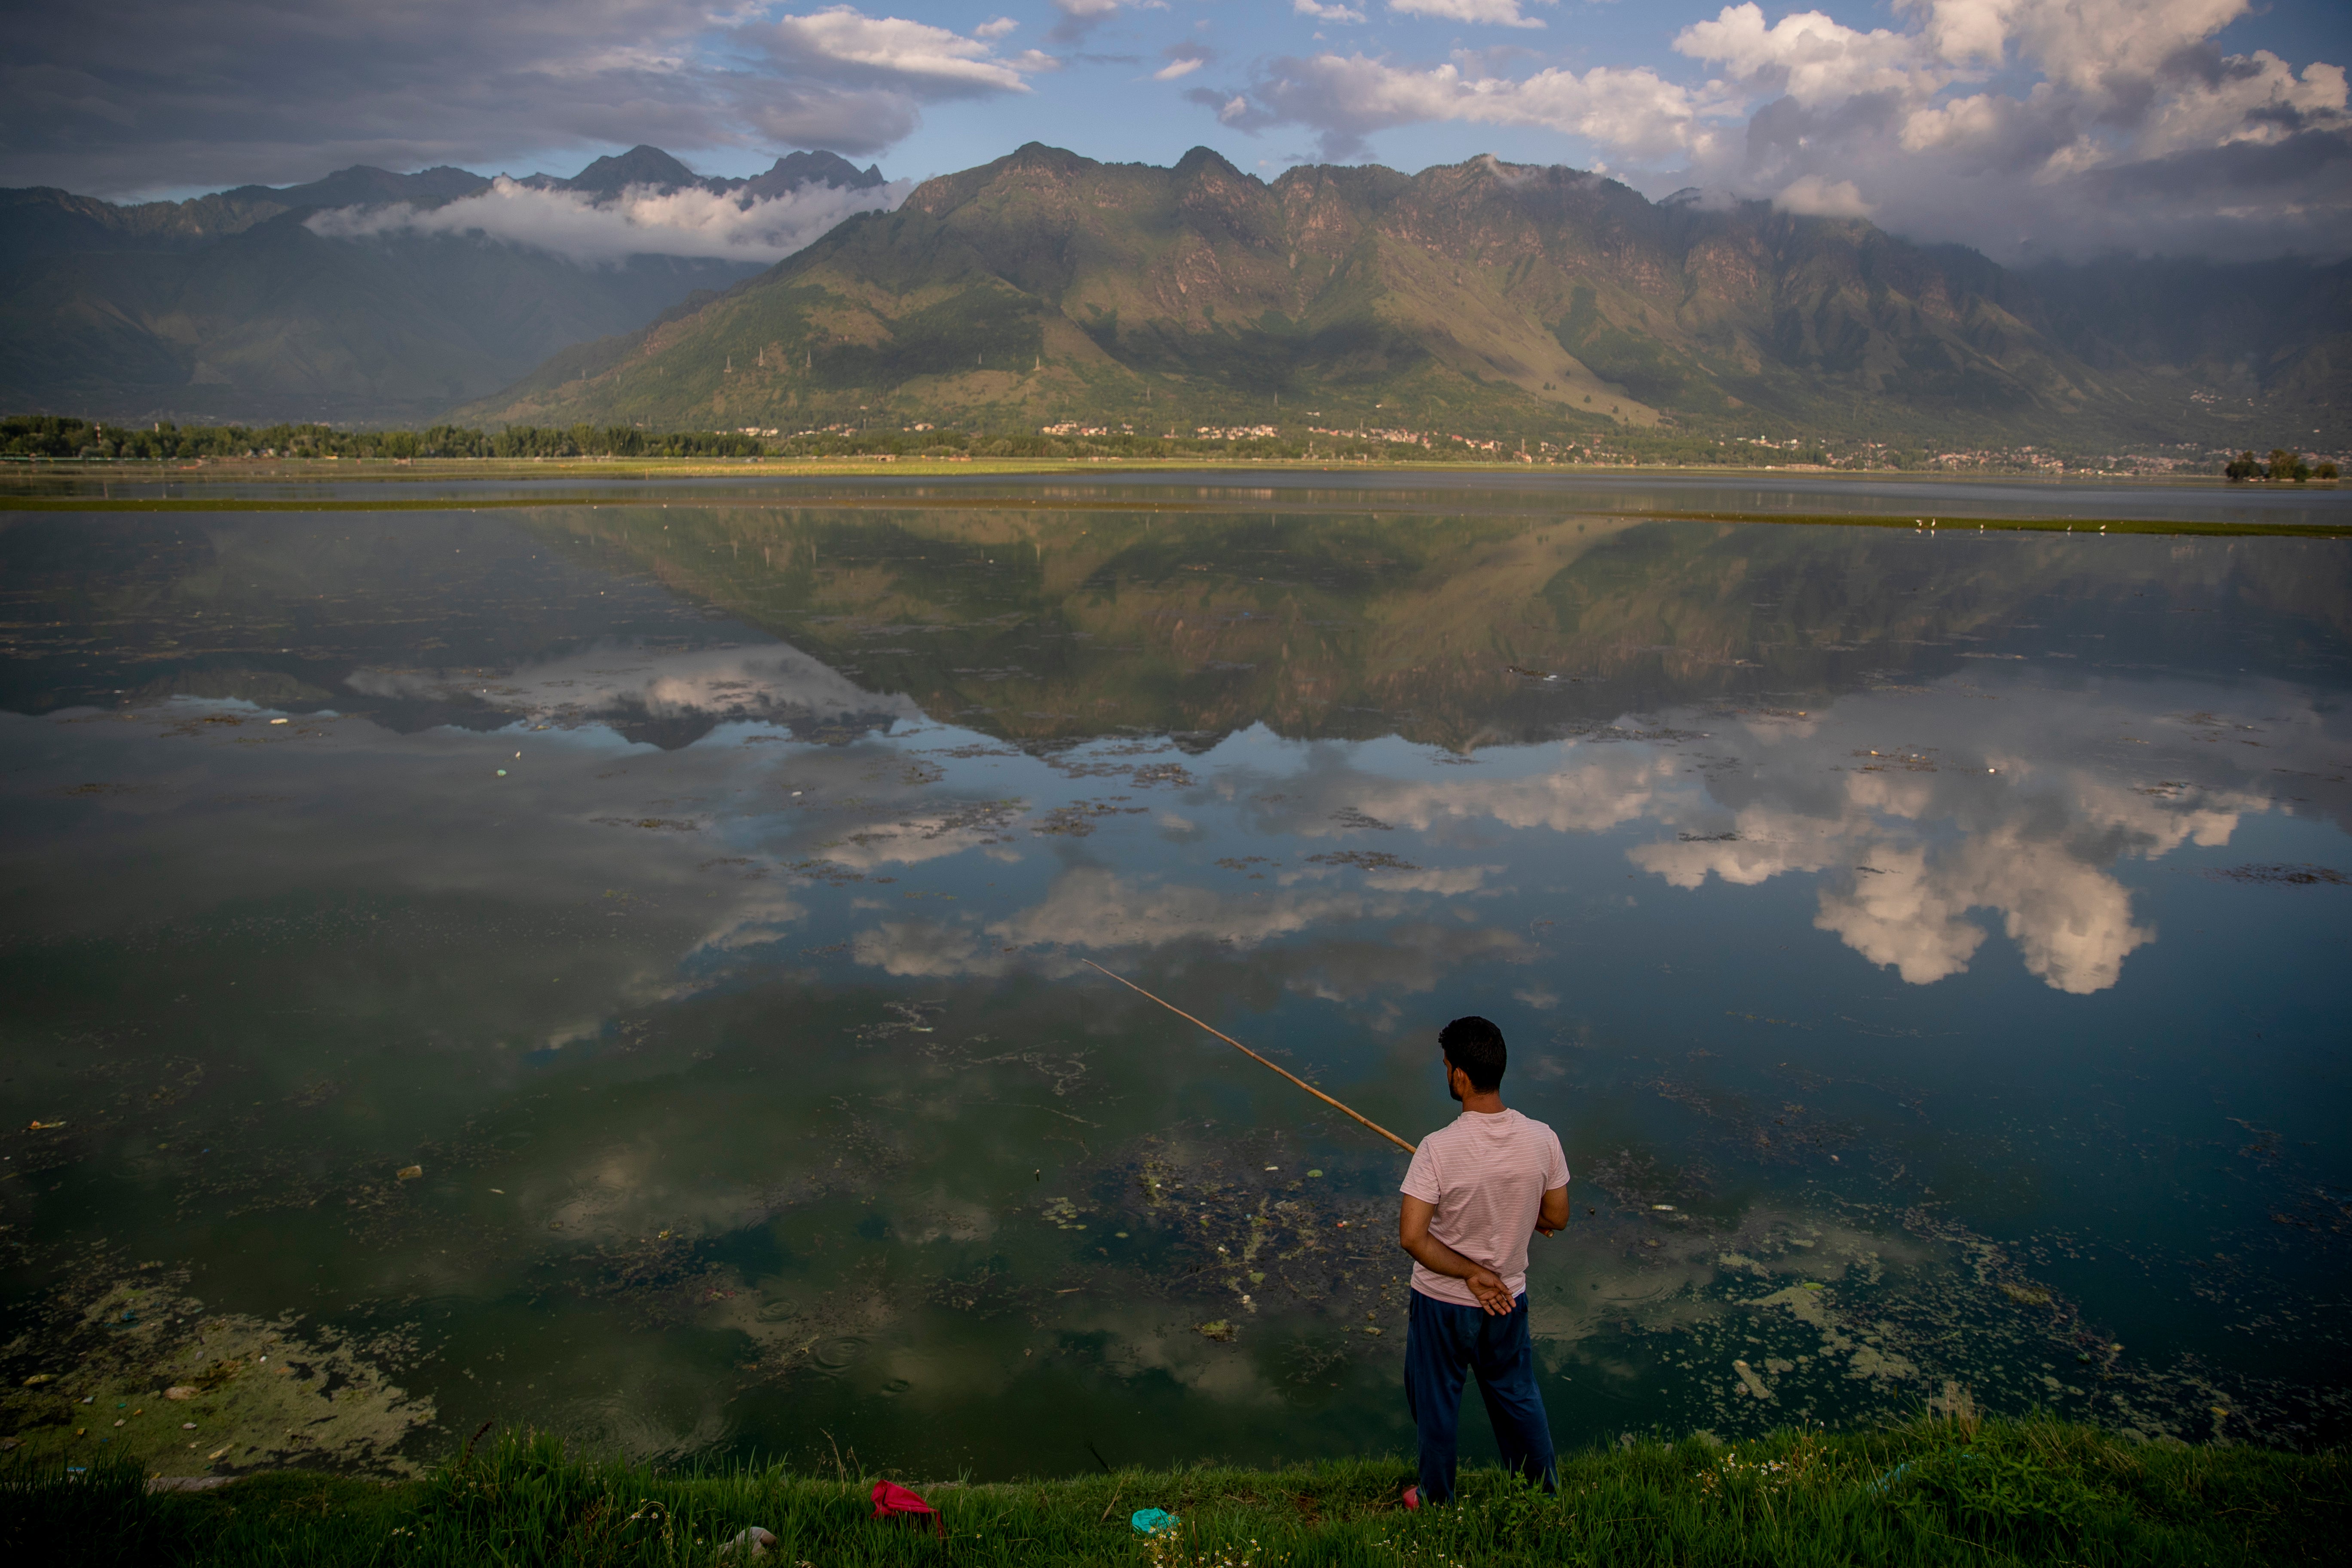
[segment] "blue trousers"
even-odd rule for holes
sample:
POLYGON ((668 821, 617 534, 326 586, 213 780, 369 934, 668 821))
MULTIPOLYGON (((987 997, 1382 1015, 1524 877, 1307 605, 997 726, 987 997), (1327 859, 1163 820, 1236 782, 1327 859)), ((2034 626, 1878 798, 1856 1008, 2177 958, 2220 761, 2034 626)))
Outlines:
POLYGON ((1557 1489, 1555 1450, 1538 1383, 1526 1296, 1521 1294, 1508 1316, 1491 1316, 1477 1307, 1444 1302, 1408 1289, 1410 1305, 1405 1352, 1405 1383, 1408 1408, 1418 1431, 1420 1499, 1428 1504, 1452 1501, 1455 1489, 1459 1417, 1465 1372, 1475 1373, 1505 1468, 1550 1492, 1557 1489))

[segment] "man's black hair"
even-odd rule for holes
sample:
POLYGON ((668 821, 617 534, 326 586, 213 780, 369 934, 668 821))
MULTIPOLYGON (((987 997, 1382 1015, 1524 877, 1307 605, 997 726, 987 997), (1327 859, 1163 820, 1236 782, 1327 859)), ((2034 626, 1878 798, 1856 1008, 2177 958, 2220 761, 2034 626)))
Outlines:
POLYGON ((1471 1016, 1454 1019, 1440 1032, 1440 1045, 1446 1060, 1467 1076, 1475 1092, 1490 1093, 1498 1089, 1507 1067, 1507 1047, 1500 1028, 1482 1016, 1471 1016))

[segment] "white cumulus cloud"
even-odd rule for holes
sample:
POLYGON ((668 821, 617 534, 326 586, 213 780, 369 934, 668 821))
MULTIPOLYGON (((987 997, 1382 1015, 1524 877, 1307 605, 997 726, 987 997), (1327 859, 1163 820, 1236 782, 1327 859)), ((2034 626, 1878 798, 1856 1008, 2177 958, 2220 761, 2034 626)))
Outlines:
POLYGON ((851 80, 862 79, 911 88, 939 98, 1030 91, 1017 63, 996 57, 991 39, 965 37, 941 27, 903 18, 869 16, 849 5, 839 5, 804 16, 783 16, 772 25, 767 47, 781 59, 798 65, 820 67, 851 80))
POLYGON ((1674 48, 1689 57, 1723 67, 1745 85, 1812 105, 1867 93, 1892 92, 1912 94, 1935 91, 1958 78, 1960 68, 1939 58, 1921 36, 1877 29, 1866 33, 1846 27, 1820 11, 1791 14, 1768 28, 1761 7, 1752 3, 1726 7, 1715 19, 1688 26, 1675 40, 1674 48))
POLYGON ((1711 134, 1701 120, 1706 100, 1644 68, 1595 67, 1582 73, 1550 68, 1523 79, 1475 75, 1451 62, 1426 69, 1403 67, 1360 53, 1285 60, 1227 104, 1219 118, 1244 128, 1297 122, 1320 130, 1327 156, 1342 157, 1359 153, 1370 133, 1397 126, 1447 121, 1546 129, 1612 145, 1649 158, 1685 155, 1711 145, 1711 134))
MULTIPOLYGON (((1481 24, 1526 28, 1542 28, 1545 25, 1541 20, 1525 16, 1520 7, 1520 0, 1388 0, 1389 9, 1397 13, 1470 24, 1481 24)), ((1557 0, 1544 0, 1544 4, 1555 4, 1557 0)))

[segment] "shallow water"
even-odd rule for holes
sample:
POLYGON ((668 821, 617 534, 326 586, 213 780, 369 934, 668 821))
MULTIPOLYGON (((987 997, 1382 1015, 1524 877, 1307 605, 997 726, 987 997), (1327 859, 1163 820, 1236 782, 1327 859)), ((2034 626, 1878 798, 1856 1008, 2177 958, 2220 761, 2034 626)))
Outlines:
MULTIPOLYGON (((417 1426, 370 1437, 430 1454, 490 1418, 536 1421, 648 1456, 846 1453, 918 1475, 1046 1473, 1206 1456, 1265 1459, 1402 1447, 1401 1153, 1081 962, 1126 973, 1412 1139, 1447 1117, 1433 1031, 1465 1011, 1495 1017, 1513 1045, 1507 1100, 1559 1128, 1574 1174, 1575 1226, 1538 1248, 1530 1291, 1552 1420, 1563 1442, 1976 1406, 2055 1409, 2154 1436, 2301 1443, 2346 1434, 2346 970, 2352 543, 2336 538, 2081 536, 1644 521, 1641 512, 1735 505, 1672 485, 1565 500, 1527 485, 1363 497, 1249 479, 1171 516, 1128 483, 1036 487, 1086 510, 960 507, 933 481, 918 506, 658 503, 389 513, 10 514, 0 539, 9 646, 0 681, 5 1253, 17 1321, 110 1303, 70 1332, 120 1335, 135 1285, 160 1358, 199 1319, 341 1351, 343 1380, 396 1384, 417 1426)), ((2209 520, 2240 497, 2140 489, 2113 515, 2209 520)), ((68 1354, 56 1318, 10 1347, 11 1383, 68 1354)), ((2018 490, 1944 487, 1945 516, 2020 516, 2018 490)), ((299 1453, 243 1413, 233 1465, 299 1453)))
POLYGON ((2097 477, 1958 479, 1925 475, 1678 470, 1657 476, 1621 472, 1279 468, 1250 472, 1152 472, 1048 479, 995 474, 899 476, 879 463, 853 477, 761 473, 757 467, 683 477, 654 471, 596 473, 594 464, 574 463, 551 479, 511 471, 480 478, 430 468, 344 479, 232 478, 194 468, 14 478, 13 491, 83 500, 248 499, 412 505, 440 500, 471 507, 561 497, 587 502, 764 507, 826 502, 928 508, 1023 503, 1040 510, 1076 506, 1230 514, 1237 509, 1320 515, 1346 507, 1375 515, 1566 517, 1658 515, 1915 517, 1918 522, 2154 521, 2278 528, 2347 525, 2352 508, 2335 486, 2153 482, 2097 477))

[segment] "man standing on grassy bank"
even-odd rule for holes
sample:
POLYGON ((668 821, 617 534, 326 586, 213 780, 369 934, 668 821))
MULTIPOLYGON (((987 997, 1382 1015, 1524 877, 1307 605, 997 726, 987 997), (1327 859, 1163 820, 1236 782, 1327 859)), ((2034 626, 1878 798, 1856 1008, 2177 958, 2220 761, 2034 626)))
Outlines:
POLYGON ((1465 1371, 1474 1372, 1507 1468, 1551 1491, 1556 1486, 1555 1451, 1537 1378, 1525 1291, 1529 1237, 1559 1230, 1568 1222, 1568 1170, 1558 1137, 1549 1126, 1506 1109, 1498 1093, 1507 1054, 1500 1029, 1481 1016, 1465 1016, 1447 1025, 1439 1037, 1449 1092, 1464 1110, 1455 1121, 1422 1140, 1402 1185, 1401 1245, 1414 1258, 1405 1352, 1406 1395, 1420 1441, 1418 1486, 1406 1489, 1406 1506, 1451 1501, 1454 1494, 1459 1416, 1465 1371))

